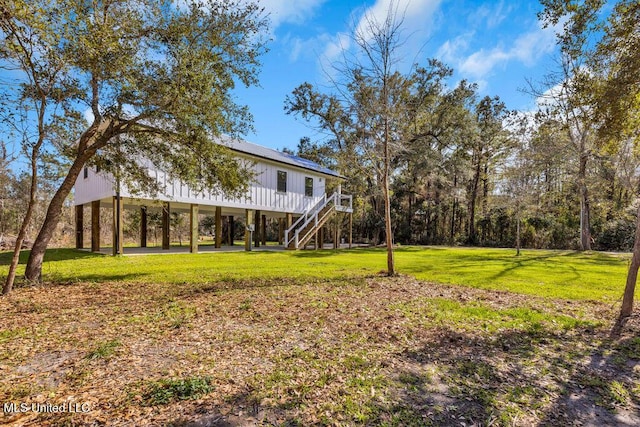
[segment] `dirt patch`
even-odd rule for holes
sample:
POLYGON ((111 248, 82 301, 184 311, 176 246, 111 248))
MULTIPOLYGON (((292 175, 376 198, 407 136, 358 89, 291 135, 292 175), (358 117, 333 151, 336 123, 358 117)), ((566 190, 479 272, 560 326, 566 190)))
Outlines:
POLYGON ((185 426, 306 425, 601 425, 639 425, 640 347, 638 318, 629 322, 620 340, 608 340, 609 322, 616 310, 607 304, 546 299, 508 293, 426 283, 407 277, 371 277, 352 281, 274 282, 249 283, 238 281, 212 286, 109 283, 67 285, 63 291, 73 297, 60 301, 60 288, 20 289, 0 302, 3 314, 0 401, 18 403, 85 404, 86 411, 56 413, 28 412, 1 415, 0 421, 9 425, 181 425, 185 426), (192 384, 211 384, 205 394, 198 393, 192 384), (154 384, 170 384, 154 390, 154 384))

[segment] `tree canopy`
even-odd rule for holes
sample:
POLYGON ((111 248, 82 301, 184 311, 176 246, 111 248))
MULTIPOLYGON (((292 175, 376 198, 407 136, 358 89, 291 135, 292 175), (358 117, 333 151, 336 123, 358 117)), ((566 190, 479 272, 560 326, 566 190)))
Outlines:
POLYGON ((48 210, 45 222, 35 242, 26 273, 27 279, 38 279, 43 253, 59 218, 62 205, 83 166, 88 163, 95 163, 108 172, 118 171, 121 180, 136 182, 140 191, 154 191, 154 183, 139 160, 144 158, 197 189, 202 188, 238 194, 244 191, 249 175, 225 148, 210 141, 222 133, 235 134, 251 129, 251 116, 246 107, 236 103, 232 91, 237 84, 256 85, 260 56, 265 50, 265 33, 267 22, 262 9, 253 3, 239 0, 172 1, 164 0, 108 0, 89 2, 81 0, 60 0, 12 1, 1 0, 0 5, 0 66, 14 74, 16 80, 4 89, 6 102, 19 99, 44 99, 40 112, 46 120, 38 127, 32 113, 25 117, 25 125, 45 139, 48 150, 69 159, 66 172, 48 210))

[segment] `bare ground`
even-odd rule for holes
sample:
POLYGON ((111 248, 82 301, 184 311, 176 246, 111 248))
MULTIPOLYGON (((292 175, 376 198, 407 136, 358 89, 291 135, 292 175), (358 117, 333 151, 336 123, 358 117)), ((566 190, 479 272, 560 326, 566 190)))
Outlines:
POLYGON ((0 414, 0 423, 19 426, 98 425, 136 426, 153 425, 198 426, 304 425, 519 425, 640 426, 640 321, 632 318, 620 339, 610 340, 607 333, 616 307, 592 301, 562 301, 421 282, 407 277, 371 277, 347 282, 314 281, 301 284, 293 281, 237 282, 173 285, 114 283, 99 284, 85 283, 16 290, 11 297, 0 300, 2 319, 0 330, 0 403, 24 403, 29 411, 0 414), (61 413, 31 411, 33 404, 67 405, 61 413), (206 389, 188 388, 204 382, 206 389))

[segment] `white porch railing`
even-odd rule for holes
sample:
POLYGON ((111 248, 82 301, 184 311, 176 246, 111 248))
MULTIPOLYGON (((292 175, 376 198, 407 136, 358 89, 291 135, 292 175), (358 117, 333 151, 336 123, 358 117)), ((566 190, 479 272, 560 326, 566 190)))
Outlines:
POLYGON ((338 212, 352 212, 352 196, 335 192, 329 198, 325 194, 316 205, 309 209, 285 231, 284 240, 285 247, 289 247, 292 243, 294 249, 299 249, 301 243, 306 242, 312 234, 316 232, 318 227, 323 225, 334 210, 338 212))

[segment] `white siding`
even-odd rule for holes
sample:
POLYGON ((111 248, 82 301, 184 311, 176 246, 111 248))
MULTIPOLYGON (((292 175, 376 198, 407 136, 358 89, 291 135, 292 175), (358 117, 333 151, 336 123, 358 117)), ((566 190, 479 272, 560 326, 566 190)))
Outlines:
POLYGON ((87 167, 87 178, 84 178, 84 169, 77 178, 75 185, 75 195, 74 202, 76 205, 85 204, 93 201, 111 197, 114 195, 114 184, 112 178, 102 173, 96 173, 95 168, 91 167, 87 167))
MULTIPOLYGON (((195 194, 189 187, 178 180, 172 179, 163 172, 152 169, 148 170, 151 177, 155 177, 160 185, 165 188, 164 193, 152 198, 156 200, 235 208, 252 209, 275 212, 300 214, 318 202, 325 192, 326 176, 319 173, 288 165, 264 160, 257 160, 254 164, 255 179, 244 196, 236 199, 230 199, 220 194, 195 194), (277 170, 287 171, 287 189, 286 193, 277 192, 277 170), (314 181, 313 197, 305 197, 305 177, 312 177, 314 181)), ((89 175, 87 179, 83 178, 82 172, 77 180, 75 188, 75 205, 88 203, 92 201, 112 197, 115 193, 112 179, 89 168, 89 175)), ((121 197, 135 197, 125 188, 121 188, 121 197)))

